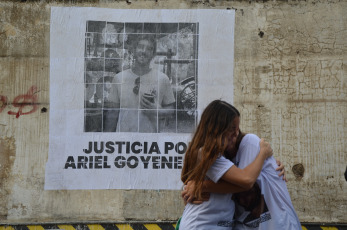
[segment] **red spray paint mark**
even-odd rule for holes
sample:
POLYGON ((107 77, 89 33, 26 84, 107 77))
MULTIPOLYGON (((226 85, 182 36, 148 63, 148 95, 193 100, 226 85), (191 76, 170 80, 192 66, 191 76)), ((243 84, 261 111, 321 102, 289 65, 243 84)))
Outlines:
POLYGON ((7 104, 7 97, 5 96, 0 95, 0 102, 1 102, 0 106, 1 104, 0 109, 0 113, 4 110, 7 104))
MULTIPOLYGON (((16 118, 19 118, 19 116, 33 113, 38 109, 37 100, 38 98, 36 94, 37 92, 37 88, 36 86, 32 86, 28 91, 26 94, 20 95, 16 97, 13 101, 12 105, 18 108, 18 112, 10 111, 7 113, 10 115, 16 115, 16 118), (29 110, 25 108, 30 107, 29 110)), ((0 112, 2 112, 6 106, 7 104, 7 99, 4 95, 0 97, 2 104, 0 108, 0 112)))

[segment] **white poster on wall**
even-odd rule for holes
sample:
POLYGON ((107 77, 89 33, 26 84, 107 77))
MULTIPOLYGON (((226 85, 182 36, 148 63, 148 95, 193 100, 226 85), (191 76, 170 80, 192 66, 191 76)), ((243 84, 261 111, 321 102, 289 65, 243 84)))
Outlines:
POLYGON ((45 190, 86 189, 181 189, 180 176, 185 153, 202 111, 208 103, 215 99, 221 99, 233 103, 234 10, 141 10, 63 7, 52 7, 51 14, 50 47, 50 114, 49 153, 45 174, 45 190))

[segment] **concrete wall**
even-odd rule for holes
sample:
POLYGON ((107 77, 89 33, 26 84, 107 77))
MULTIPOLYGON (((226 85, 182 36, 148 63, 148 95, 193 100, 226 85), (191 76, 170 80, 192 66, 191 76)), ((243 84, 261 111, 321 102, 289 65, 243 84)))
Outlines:
POLYGON ((343 177, 347 161, 346 127, 347 117, 347 66, 347 1, 311 1, 187 1, 165 0, 151 1, 87 1, 46 1, 0 1, 0 190, 0 224, 30 223, 51 223, 86 222, 175 220, 181 215, 183 208, 179 191, 108 190, 48 191, 43 190, 45 166, 48 157, 49 113, 49 31, 51 6, 89 6, 113 8, 146 8, 217 9, 236 8, 235 42, 234 103, 242 115, 241 126, 243 131, 255 133, 270 140, 276 155, 286 165, 289 189, 293 203, 302 222, 347 223, 347 183, 343 177))

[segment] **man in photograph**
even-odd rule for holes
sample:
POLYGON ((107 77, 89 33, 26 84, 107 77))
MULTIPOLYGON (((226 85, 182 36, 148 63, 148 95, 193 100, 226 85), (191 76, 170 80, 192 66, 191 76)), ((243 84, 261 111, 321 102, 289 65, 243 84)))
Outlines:
POLYGON ((106 111, 104 117, 104 132, 131 132, 154 133, 159 132, 160 118, 168 116, 174 112, 175 99, 169 79, 166 75, 158 70, 151 67, 151 62, 155 55, 156 51, 156 42, 155 35, 139 34, 133 43, 133 50, 134 60, 131 68, 123 71, 117 74, 114 79, 110 93, 108 105, 112 105, 112 109, 106 111))

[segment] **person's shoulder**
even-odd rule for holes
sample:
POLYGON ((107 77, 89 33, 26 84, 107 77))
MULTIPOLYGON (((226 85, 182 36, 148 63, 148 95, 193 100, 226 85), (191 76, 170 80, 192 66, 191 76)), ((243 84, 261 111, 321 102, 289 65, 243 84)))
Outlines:
POLYGON ((122 71, 114 75, 114 79, 113 83, 117 83, 122 82, 123 76, 128 74, 132 74, 132 73, 131 69, 127 69, 122 71))
POLYGON ((243 137, 242 142, 255 143, 259 143, 260 139, 256 134, 249 133, 247 134, 243 137))
POLYGON ((250 133, 246 134, 242 139, 239 147, 240 150, 241 148, 241 150, 252 146, 257 147, 258 147, 260 142, 260 138, 257 135, 250 133))

